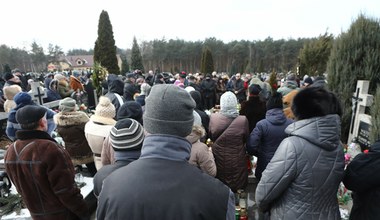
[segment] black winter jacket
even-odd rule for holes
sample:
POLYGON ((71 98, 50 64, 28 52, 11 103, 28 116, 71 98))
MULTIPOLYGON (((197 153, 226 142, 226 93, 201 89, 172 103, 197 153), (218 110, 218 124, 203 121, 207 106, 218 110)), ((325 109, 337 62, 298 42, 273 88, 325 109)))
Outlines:
POLYGON ((361 220, 380 219, 380 211, 379 207, 380 201, 380 139, 370 147, 370 148, 368 153, 363 153, 356 156, 348 165, 346 169, 343 181, 344 185, 349 189, 353 191, 352 198, 353 196, 353 205, 350 216, 351 220, 359 219, 361 220))

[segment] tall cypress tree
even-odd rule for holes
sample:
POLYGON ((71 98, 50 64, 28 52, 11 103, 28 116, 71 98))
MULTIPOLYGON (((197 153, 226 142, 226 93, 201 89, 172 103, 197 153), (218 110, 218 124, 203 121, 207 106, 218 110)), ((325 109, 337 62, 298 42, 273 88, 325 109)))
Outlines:
POLYGON ((380 113, 379 115, 380 109, 380 84, 379 86, 378 84, 376 93, 374 96, 374 101, 372 106, 371 107, 371 123, 370 139, 371 143, 373 143, 378 140, 379 140, 380 136, 380 113))
POLYGON ((328 87, 337 94, 341 101, 343 109, 342 122, 342 141, 346 141, 348 136, 352 111, 352 103, 351 99, 356 88, 357 80, 370 80, 369 91, 370 94, 374 94, 376 86, 380 81, 380 25, 378 20, 367 18, 363 15, 360 15, 355 22, 352 23, 348 31, 340 35, 335 41, 332 49, 327 68, 328 76, 328 87))
POLYGON ((144 68, 142 60, 142 56, 140 51, 139 46, 137 42, 136 37, 134 37, 133 42, 132 50, 131 55, 131 66, 132 70, 136 70, 137 69, 142 71, 143 72, 144 72, 144 68))
POLYGON ((201 61, 201 72, 205 74, 210 73, 212 73, 214 70, 214 66, 212 54, 209 48, 207 46, 203 51, 201 61))
POLYGON ((4 65, 3 66, 3 71, 4 75, 6 73, 11 73, 11 69, 9 65, 10 64, 6 64, 4 65))
POLYGON ((112 26, 107 12, 103 10, 100 15, 98 27, 98 37, 95 43, 94 54, 94 61, 100 63, 101 66, 106 68, 109 73, 120 74, 120 70, 118 64, 116 54, 116 49, 115 42, 113 34, 112 26))
POLYGON ((121 57, 122 63, 121 69, 121 73, 124 74, 130 71, 129 64, 127 58, 127 56, 126 55, 122 55, 121 57))

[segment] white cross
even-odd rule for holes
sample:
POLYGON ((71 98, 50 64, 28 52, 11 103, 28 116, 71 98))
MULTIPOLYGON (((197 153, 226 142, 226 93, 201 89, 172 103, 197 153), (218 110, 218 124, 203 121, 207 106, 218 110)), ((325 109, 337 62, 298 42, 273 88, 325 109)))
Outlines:
POLYGON ((31 85, 31 91, 29 93, 31 96, 33 101, 40 105, 44 104, 43 103, 43 98, 46 98, 47 96, 47 95, 44 88, 40 86, 40 83, 38 82, 32 82, 31 85))

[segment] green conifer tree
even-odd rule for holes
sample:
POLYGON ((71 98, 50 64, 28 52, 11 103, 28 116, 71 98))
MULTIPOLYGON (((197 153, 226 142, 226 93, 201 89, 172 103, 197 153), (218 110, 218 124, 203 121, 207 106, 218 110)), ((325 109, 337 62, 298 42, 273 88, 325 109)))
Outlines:
POLYGON ((115 74, 120 74, 120 70, 117 59, 116 54, 116 49, 115 42, 113 34, 112 26, 107 12, 103 10, 100 15, 98 27, 98 37, 95 43, 94 54, 94 61, 100 63, 101 66, 107 69, 108 72, 115 74))
POLYGON ((11 69, 9 65, 10 64, 4 64, 3 67, 3 74, 7 73, 11 73, 11 69))
POLYGON ((139 46, 137 42, 136 37, 134 37, 133 42, 132 50, 131 55, 131 66, 132 70, 136 70, 137 69, 142 71, 143 73, 144 71, 144 69, 142 57, 139 46))
POLYGON ((121 56, 122 64, 121 69, 121 73, 124 74, 130 71, 129 65, 126 55, 122 55, 124 56, 121 56))
POLYGON ((341 139, 344 143, 347 139, 349 130, 352 111, 352 97, 356 87, 357 80, 370 80, 369 91, 370 94, 374 94, 377 84, 380 83, 380 25, 378 20, 370 18, 366 18, 364 15, 360 15, 351 25, 348 31, 341 34, 335 41, 332 49, 327 68, 328 76, 328 87, 337 94, 342 103, 343 110, 342 121, 342 135, 341 139))
POLYGON ((330 55, 333 42, 333 36, 330 34, 325 33, 325 34, 318 37, 317 39, 306 42, 304 46, 300 51, 300 65, 301 73, 300 71, 301 76, 307 75, 312 76, 322 75, 326 70, 328 60, 330 55))
POLYGON ((372 144, 376 141, 380 139, 380 113, 379 115, 380 109, 380 85, 377 86, 376 94, 374 95, 374 99, 373 104, 370 109, 371 115, 371 122, 370 141, 372 144))
POLYGON ((209 48, 207 46, 203 51, 201 59, 201 72, 205 74, 209 73, 211 74, 214 70, 214 66, 212 54, 209 48))

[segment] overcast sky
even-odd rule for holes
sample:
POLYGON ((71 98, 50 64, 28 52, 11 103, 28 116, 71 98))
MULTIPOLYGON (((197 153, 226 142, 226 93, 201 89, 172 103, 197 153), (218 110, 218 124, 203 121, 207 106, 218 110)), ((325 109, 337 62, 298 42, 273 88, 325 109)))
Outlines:
POLYGON ((31 43, 35 41, 46 49, 49 43, 60 46, 65 52, 71 49, 89 49, 94 47, 94 43, 97 37, 97 28, 100 14, 103 9, 108 12, 113 29, 116 46, 123 49, 131 48, 134 35, 140 43, 142 40, 167 39, 182 39, 188 41, 203 40, 210 37, 214 37, 227 43, 233 40, 263 40, 269 36, 276 40, 282 39, 305 37, 316 37, 326 32, 331 33, 335 36, 348 29, 350 25, 357 17, 361 13, 373 18, 380 19, 380 0, 374 0, 263 0, 195 0, 188 1, 174 0, 134 0, 130 1, 80 0, 51 1, 45 0, 7 0, 1 1, 0 22, 0 44, 5 44, 12 47, 24 48, 29 50, 31 43))

